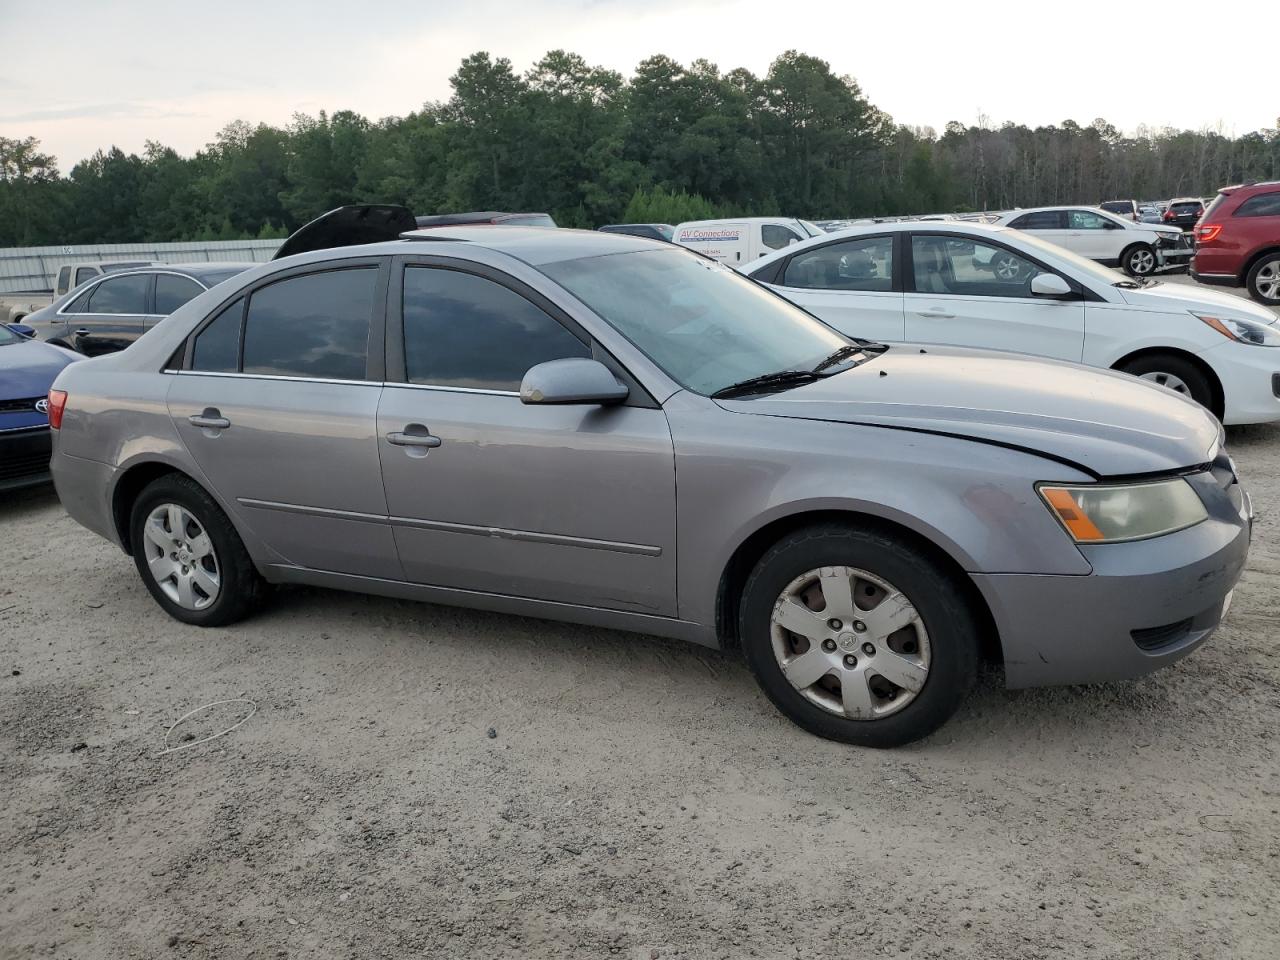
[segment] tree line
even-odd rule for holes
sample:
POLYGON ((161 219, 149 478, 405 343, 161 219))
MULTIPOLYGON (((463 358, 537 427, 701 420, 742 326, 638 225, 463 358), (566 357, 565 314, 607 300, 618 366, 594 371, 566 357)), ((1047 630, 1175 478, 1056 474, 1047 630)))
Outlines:
POLYGON ((779 214, 816 218, 864 217, 1209 194, 1219 186, 1248 179, 1280 179, 1280 130, 1270 128, 1233 137, 1209 130, 1141 129, 1127 136, 1103 120, 1036 127, 950 122, 943 131, 900 125, 868 101, 853 77, 834 74, 825 61, 793 51, 782 54, 762 77, 740 68, 725 72, 705 59, 685 66, 663 55, 641 61, 630 79, 557 49, 520 75, 506 59, 479 52, 464 59, 451 79, 452 97, 405 116, 371 120, 351 111, 296 116, 286 127, 231 122, 206 147, 187 158, 158 142, 148 142, 141 156, 112 146, 62 172, 34 138, 0 138, 0 246, 281 237, 325 210, 351 202, 403 203, 418 214, 483 209, 549 212, 564 226, 592 227, 612 221, 669 222, 722 215, 779 214))

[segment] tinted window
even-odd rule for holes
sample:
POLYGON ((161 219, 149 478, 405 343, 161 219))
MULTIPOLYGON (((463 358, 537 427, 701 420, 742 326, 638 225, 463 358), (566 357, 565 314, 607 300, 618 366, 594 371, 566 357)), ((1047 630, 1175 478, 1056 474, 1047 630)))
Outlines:
POLYGON ((480 277, 455 271, 409 266, 405 271, 403 303, 406 375, 410 383, 515 391, 528 370, 536 364, 555 359, 590 356, 590 348, 554 319, 509 288, 480 277))
POLYGON ((87 312, 103 314, 127 314, 134 315, 148 313, 146 306, 147 292, 151 279, 150 275, 142 274, 135 274, 108 279, 98 284, 89 294, 87 312))
POLYGON ((1061 229, 1063 225, 1063 219, 1061 211, 1039 211, 1026 214, 1012 221, 1009 226, 1016 229, 1027 230, 1038 230, 1061 229))
POLYGON ((260 289, 251 295, 244 334, 243 372, 250 373, 352 380, 365 379, 367 348, 378 270, 371 267, 329 271, 286 279, 260 289))
POLYGON ((94 268, 88 267, 81 267, 76 270, 75 284, 78 285, 98 275, 98 271, 94 268))
POLYGON ((1198 200, 1191 202, 1183 202, 1171 204, 1171 208, 1175 215, 1183 215, 1198 214, 1202 206, 1198 200))
POLYGON ((1261 217, 1280 216, 1280 192, 1256 195, 1244 201, 1236 211, 1235 216, 1242 217, 1261 217))
POLYGON ((780 249, 795 241, 802 239, 799 234, 784 226, 768 224, 762 226, 762 241, 764 245, 772 249, 780 249))
POLYGON ((1091 211, 1079 210, 1070 210, 1068 214, 1068 228, 1072 230, 1099 230, 1108 229, 1114 226, 1113 222, 1091 211))
POLYGON ((156 279, 155 302, 155 313, 159 315, 168 315, 203 291, 201 287, 189 278, 168 274, 158 274, 156 279))
POLYGON ((238 368, 238 357, 241 322, 244 302, 241 297, 225 308, 197 336, 194 343, 191 370, 218 372, 235 372, 238 368))
POLYGON ((1100 204, 1101 209, 1114 213, 1131 216, 1135 212, 1135 207, 1132 201, 1111 201, 1100 204))
POLYGON ((1002 297, 1030 297, 1029 285, 1032 278, 1043 271, 1034 263, 1010 250, 967 238, 963 246, 954 239, 940 236, 914 236, 912 240, 913 270, 916 290, 923 293, 1002 297))
POLYGON ((69 266, 63 266, 59 271, 56 283, 58 291, 65 292, 69 289, 72 268, 69 266))
POLYGON ((785 286, 813 289, 840 290, 887 291, 892 289, 892 260, 893 242, 891 237, 883 236, 834 243, 795 255, 787 265, 782 281, 785 286))

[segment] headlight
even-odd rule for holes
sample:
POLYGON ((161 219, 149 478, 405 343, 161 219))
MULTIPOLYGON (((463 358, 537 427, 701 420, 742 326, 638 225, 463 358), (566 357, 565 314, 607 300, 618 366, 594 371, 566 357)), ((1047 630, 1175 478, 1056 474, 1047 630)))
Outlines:
POLYGON ((1248 319, 1219 317, 1191 311, 1194 316, 1227 338, 1246 344, 1271 347, 1280 346, 1280 334, 1272 325, 1248 319))
POLYGON ((1190 485, 1181 477, 1166 480, 1122 485, 1083 485, 1077 486, 1039 485, 1039 493, 1066 530, 1077 543, 1105 543, 1149 538, 1185 529, 1207 519, 1207 513, 1202 502, 1190 485))

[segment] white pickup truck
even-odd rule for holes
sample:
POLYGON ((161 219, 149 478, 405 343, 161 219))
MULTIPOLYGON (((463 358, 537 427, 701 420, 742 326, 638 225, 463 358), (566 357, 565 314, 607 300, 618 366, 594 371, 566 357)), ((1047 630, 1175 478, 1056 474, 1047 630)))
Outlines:
POLYGON ((152 265, 155 261, 136 260, 132 261, 99 261, 64 263, 57 265, 54 288, 48 289, 24 290, 0 294, 0 323, 19 323, 26 316, 42 308, 81 284, 106 272, 152 265))

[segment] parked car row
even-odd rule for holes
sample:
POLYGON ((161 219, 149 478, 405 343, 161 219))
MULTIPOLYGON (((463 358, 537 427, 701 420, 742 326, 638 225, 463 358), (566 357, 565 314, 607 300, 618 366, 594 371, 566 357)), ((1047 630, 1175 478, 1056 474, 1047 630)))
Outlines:
MULTIPOLYGON (((741 650, 765 693, 793 721, 820 736, 883 747, 936 730, 962 702, 984 656, 1001 663, 1011 687, 1136 677, 1189 654, 1216 629, 1246 560, 1253 516, 1213 415, 1165 375, 1141 379, 1077 362, 1104 363, 1131 327, 1188 340, 1188 378, 1230 352, 1225 415, 1248 418, 1261 371, 1268 369, 1275 318, 1121 277, 1027 233, 954 221, 872 225, 827 235, 793 220, 796 236, 740 269, 678 245, 614 233, 447 225, 405 230, 407 210, 369 206, 337 210, 291 237, 277 263, 236 275, 190 299, 126 350, 65 366, 49 394, 55 486, 70 515, 126 551, 158 605, 180 621, 209 626, 234 623, 263 602, 263 583, 305 583, 661 634, 741 650), (1034 327, 1069 362, 1017 355, 1034 327), (1003 352, 952 345, 976 339, 1003 352)), ((708 239, 749 257, 757 237, 708 239)))

